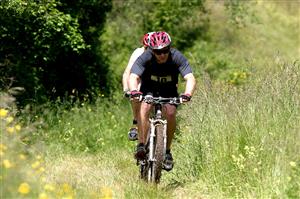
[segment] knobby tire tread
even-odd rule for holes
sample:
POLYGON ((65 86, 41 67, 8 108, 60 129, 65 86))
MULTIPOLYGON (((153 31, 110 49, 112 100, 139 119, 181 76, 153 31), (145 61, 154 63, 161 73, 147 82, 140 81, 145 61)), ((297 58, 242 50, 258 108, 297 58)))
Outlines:
POLYGON ((155 182, 158 183, 159 183, 161 175, 163 162, 164 160, 164 155, 163 151, 164 147, 164 139, 163 134, 164 126, 161 124, 157 124, 155 127, 156 134, 155 145, 155 157, 156 161, 153 166, 153 169, 155 177, 155 182))
MULTIPOLYGON (((146 181, 147 181, 149 166, 150 168, 149 162, 146 161, 145 165, 141 166, 143 165, 140 165, 141 168, 140 169, 141 179, 145 180, 146 181)), ((149 151, 149 147, 149 143, 147 143, 146 148, 147 151, 149 151)), ((149 156, 149 152, 148 152, 146 156, 146 160, 148 160, 149 156)))

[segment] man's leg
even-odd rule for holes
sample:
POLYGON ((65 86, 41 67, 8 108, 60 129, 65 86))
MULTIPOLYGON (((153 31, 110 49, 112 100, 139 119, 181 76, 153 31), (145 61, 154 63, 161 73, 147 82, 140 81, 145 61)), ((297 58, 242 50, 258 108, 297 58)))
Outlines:
POLYGON ((128 133, 128 139, 132 141, 134 141, 138 139, 138 134, 139 122, 137 121, 141 120, 139 118, 140 104, 141 104, 140 102, 132 101, 131 100, 131 104, 133 115, 133 121, 132 126, 128 133))
POLYGON ((176 128, 176 106, 168 104, 167 103, 164 107, 163 112, 164 110, 164 116, 167 120, 167 150, 170 150, 172 142, 176 128))
POLYGON ((174 135, 176 128, 176 106, 168 104, 164 106, 164 116, 167 120, 167 145, 166 154, 164 162, 164 166, 163 168, 168 171, 172 170, 173 166, 173 158, 171 152, 171 146, 174 135))
POLYGON ((149 118, 152 105, 142 102, 140 108, 139 121, 139 125, 138 138, 139 142, 135 156, 138 159, 144 159, 146 154, 145 145, 145 144, 147 137, 149 126, 149 118))
POLYGON ((152 105, 144 102, 141 103, 140 111, 140 115, 141 131, 139 131, 139 143, 141 143, 145 144, 147 137, 149 126, 150 125, 149 120, 150 112, 152 105))
POLYGON ((139 120, 139 116, 140 104, 142 103, 132 101, 131 103, 133 115, 133 120, 138 121, 139 120))

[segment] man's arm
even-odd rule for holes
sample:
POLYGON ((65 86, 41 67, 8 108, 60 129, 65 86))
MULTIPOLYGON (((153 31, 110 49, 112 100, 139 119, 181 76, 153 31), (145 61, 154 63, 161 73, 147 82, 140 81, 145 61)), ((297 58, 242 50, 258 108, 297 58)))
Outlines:
POLYGON ((193 95, 196 85, 196 80, 193 74, 191 73, 189 73, 185 75, 184 78, 186 81, 186 85, 184 94, 189 94, 191 96, 193 95))
POLYGON ((144 52, 144 48, 137 48, 132 54, 130 58, 126 68, 123 74, 122 81, 123 87, 123 91, 128 91, 129 89, 129 78, 131 69, 134 63, 139 56, 144 52))
POLYGON ((130 74, 131 66, 133 66, 128 64, 123 74, 122 80, 123 90, 125 92, 129 90, 128 81, 130 74))
POLYGON ((173 49, 173 55, 174 61, 179 67, 179 71, 186 82, 186 85, 184 94, 186 94, 192 96, 195 89, 196 83, 196 81, 191 68, 188 61, 181 52, 175 49, 173 49))
POLYGON ((139 84, 141 80, 139 76, 137 74, 131 73, 129 77, 129 87, 130 91, 139 90, 139 84))

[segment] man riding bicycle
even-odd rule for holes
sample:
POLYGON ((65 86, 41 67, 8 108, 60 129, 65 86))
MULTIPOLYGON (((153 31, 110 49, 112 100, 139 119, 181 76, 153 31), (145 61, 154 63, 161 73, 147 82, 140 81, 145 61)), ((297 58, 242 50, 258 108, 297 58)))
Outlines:
MULTIPOLYGON (((178 86, 178 77, 180 73, 186 82, 185 91, 181 96, 184 102, 186 102, 190 100, 195 88, 196 82, 190 66, 186 58, 177 50, 171 47, 171 39, 168 33, 160 31, 162 32, 155 32, 150 35, 149 47, 135 62, 132 67, 129 79, 129 85, 130 93, 133 99, 134 103, 141 103, 139 115, 139 126, 138 139, 139 143, 136 150, 135 157, 139 160, 145 159, 146 153, 145 144, 147 137, 149 126, 149 118, 152 105, 144 102, 139 102, 138 99, 140 95, 146 95, 151 93, 155 97, 178 97, 177 84, 178 86), (138 87, 141 82, 140 90, 138 87)), ((164 169, 168 171, 173 168, 173 158, 171 152, 171 145, 175 130, 176 130, 176 105, 167 104, 163 106, 163 114, 168 123, 167 128, 167 149, 164 164, 164 169)))

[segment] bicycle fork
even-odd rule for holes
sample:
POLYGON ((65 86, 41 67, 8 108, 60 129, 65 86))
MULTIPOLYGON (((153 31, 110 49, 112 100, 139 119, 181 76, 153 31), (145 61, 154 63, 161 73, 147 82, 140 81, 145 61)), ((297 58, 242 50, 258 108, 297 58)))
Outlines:
MULTIPOLYGON (((163 158, 164 158, 166 153, 167 137, 167 121, 162 119, 154 118, 150 118, 150 128, 149 145, 149 162, 151 166, 152 164, 156 162, 155 155, 155 146, 154 142, 156 135, 155 129, 156 125, 163 125, 163 138, 164 142, 163 153, 163 158)), ((152 175, 150 171, 148 174, 148 179, 150 179, 153 174, 152 175)))

